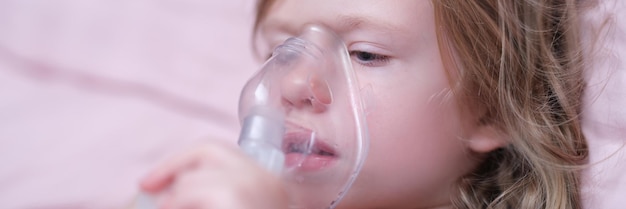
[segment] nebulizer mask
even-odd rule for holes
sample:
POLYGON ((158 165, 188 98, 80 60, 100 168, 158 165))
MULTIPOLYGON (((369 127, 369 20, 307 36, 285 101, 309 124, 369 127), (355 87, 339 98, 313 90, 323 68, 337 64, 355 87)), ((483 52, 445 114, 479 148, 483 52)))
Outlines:
POLYGON ((363 164, 367 150, 369 138, 365 118, 364 104, 361 93, 361 88, 351 64, 350 56, 345 45, 339 37, 327 28, 317 25, 307 25, 299 36, 290 38, 276 48, 272 56, 255 76, 249 80, 241 93, 239 111, 242 127, 239 142, 241 148, 265 167, 283 179, 291 199, 290 208, 315 209, 334 208, 353 183, 363 164))

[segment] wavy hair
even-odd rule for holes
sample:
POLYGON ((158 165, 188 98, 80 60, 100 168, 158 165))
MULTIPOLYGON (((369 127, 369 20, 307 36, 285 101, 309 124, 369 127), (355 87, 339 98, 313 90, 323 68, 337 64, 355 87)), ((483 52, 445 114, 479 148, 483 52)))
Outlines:
POLYGON ((476 170, 459 181, 459 193, 452 199, 457 208, 491 208, 495 209, 520 208, 576 209, 581 207, 579 192, 579 170, 586 160, 588 150, 579 122, 581 96, 583 88, 581 47, 579 37, 576 0, 488 0, 472 1, 450 0, 433 0, 436 19, 440 27, 439 46, 449 46, 442 55, 454 61, 449 69, 458 69, 457 80, 460 85, 456 92, 457 96, 485 112, 480 120, 499 129, 507 138, 509 145, 489 154, 487 158, 476 170))

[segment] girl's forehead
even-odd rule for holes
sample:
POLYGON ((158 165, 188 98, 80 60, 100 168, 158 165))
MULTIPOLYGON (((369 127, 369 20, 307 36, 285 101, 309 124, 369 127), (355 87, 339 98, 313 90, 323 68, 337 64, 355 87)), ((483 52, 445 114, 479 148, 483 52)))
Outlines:
POLYGON ((406 30, 414 28, 416 24, 422 21, 432 21, 432 8, 430 1, 422 0, 417 1, 411 0, 384 1, 374 0, 329 0, 307 1, 280 0, 275 2, 266 14, 264 20, 260 22, 259 28, 266 31, 280 30, 284 32, 292 33, 297 33, 303 25, 310 23, 323 24, 340 33, 357 29, 366 28, 378 31, 384 31, 397 33, 408 32, 406 30))

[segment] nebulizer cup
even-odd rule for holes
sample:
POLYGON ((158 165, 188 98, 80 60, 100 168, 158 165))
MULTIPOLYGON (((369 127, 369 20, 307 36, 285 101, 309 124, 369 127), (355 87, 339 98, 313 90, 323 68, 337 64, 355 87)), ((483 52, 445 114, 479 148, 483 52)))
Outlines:
POLYGON ((291 201, 289 208, 316 209, 334 208, 352 185, 365 160, 369 139, 365 118, 365 112, 359 84, 346 47, 340 38, 327 28, 317 25, 306 25, 299 36, 290 38, 276 48, 272 56, 248 82, 241 93, 239 111, 242 128, 239 140, 240 147, 268 169, 281 177, 286 185, 291 201))

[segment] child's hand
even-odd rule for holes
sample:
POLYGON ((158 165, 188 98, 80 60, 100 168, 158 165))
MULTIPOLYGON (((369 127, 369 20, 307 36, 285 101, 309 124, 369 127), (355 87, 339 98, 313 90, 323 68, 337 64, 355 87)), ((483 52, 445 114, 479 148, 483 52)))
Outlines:
POLYGON ((287 207, 287 195, 279 178, 260 167, 251 159, 239 150, 222 142, 213 142, 179 156, 161 165, 140 182, 143 191, 152 194, 160 193, 159 198, 160 208, 175 209, 181 208, 208 209, 278 209, 287 207))

